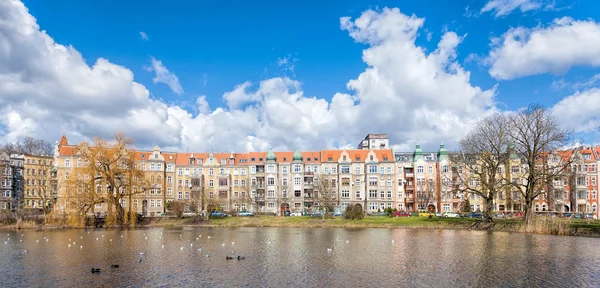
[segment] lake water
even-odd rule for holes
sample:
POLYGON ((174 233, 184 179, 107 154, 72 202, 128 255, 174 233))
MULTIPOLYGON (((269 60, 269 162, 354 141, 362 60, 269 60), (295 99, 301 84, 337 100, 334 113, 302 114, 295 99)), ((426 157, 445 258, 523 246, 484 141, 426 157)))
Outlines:
POLYGON ((100 230, 4 231, 0 235, 0 282, 2 287, 209 287, 385 287, 597 287, 600 283, 600 239, 473 231, 392 229, 266 228, 193 228, 181 230, 155 228, 142 230, 100 230), (226 260, 225 256, 246 256, 244 260, 226 260), (96 274, 90 272, 91 267, 102 268, 101 272, 96 274), (111 264, 119 264, 119 269, 111 268, 111 264))

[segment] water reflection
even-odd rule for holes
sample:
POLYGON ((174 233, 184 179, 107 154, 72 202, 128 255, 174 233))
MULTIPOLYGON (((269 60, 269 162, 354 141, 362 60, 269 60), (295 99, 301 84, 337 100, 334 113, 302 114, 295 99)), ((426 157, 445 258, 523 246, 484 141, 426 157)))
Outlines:
POLYGON ((7 232, 0 243, 0 279, 3 287, 37 287, 134 286, 138 287, 161 286, 213 286, 222 287, 241 286, 264 287, 294 285, 328 287, 402 286, 407 287, 546 287, 550 286, 571 287, 593 287, 599 282, 600 252, 597 239, 472 231, 377 229, 205 228, 174 230, 156 228, 144 230, 71 230, 7 232), (227 255, 246 256, 245 260, 224 260, 227 255), (89 273, 92 267, 101 268, 103 272, 96 274, 89 273), (119 269, 111 268, 111 264, 119 264, 119 269))

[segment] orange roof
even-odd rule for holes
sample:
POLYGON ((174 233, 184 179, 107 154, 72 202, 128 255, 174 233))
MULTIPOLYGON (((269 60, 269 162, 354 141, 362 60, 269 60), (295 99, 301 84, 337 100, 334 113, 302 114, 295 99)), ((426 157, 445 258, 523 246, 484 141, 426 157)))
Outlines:
POLYGON ((354 149, 356 150, 346 150, 350 158, 350 161, 355 162, 365 162, 370 151, 371 150, 358 149, 354 149))
POLYGON ((320 163, 321 159, 321 152, 302 152, 304 162, 307 163, 320 163))
POLYGON ((161 152, 165 160, 165 162, 168 162, 175 163, 177 158, 177 153, 173 153, 169 152, 165 153, 161 152))
POLYGON ((249 152, 248 155, 249 160, 248 161, 249 164, 254 163, 264 163, 266 158, 267 152, 249 152))
POLYGON ((381 162, 394 162, 394 160, 393 153, 391 149, 386 149, 388 150, 372 150, 375 152, 377 159, 381 162))
POLYGON ((322 163, 326 162, 330 162, 329 159, 331 159, 331 162, 337 162, 340 157, 343 150, 322 150, 321 153, 321 161, 322 163))
POLYGON ((62 156, 72 156, 76 155, 78 148, 77 146, 64 146, 60 145, 58 151, 59 149, 59 155, 62 156))
POLYGON ((588 163, 591 162, 595 162, 597 161, 595 156, 593 152, 593 149, 582 149, 578 151, 583 155, 586 154, 590 154, 591 156, 589 160, 588 160, 584 158, 584 162, 588 163))

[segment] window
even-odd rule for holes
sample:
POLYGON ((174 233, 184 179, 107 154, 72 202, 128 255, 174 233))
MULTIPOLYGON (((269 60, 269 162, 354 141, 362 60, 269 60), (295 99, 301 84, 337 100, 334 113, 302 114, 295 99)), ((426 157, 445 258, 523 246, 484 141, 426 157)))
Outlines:
POLYGON ((335 167, 331 167, 331 170, 332 174, 337 174, 337 167, 333 166, 335 167))
POLYGON ((289 171, 289 166, 285 165, 283 165, 282 168, 282 172, 283 174, 287 174, 289 173, 288 169, 289 171))
POLYGON ((370 165, 368 166, 369 172, 370 173, 377 173, 377 166, 375 165, 370 165))
POLYGON ((294 185, 296 186, 300 186, 301 184, 301 178, 299 177, 295 177, 294 180, 294 185))
POLYGON ((239 175, 239 169, 238 168, 234 168, 233 171, 233 175, 239 175))
POLYGON ((370 176, 369 179, 369 186, 377 186, 377 180, 378 180, 377 176, 370 176))
POLYGON ((301 172, 301 166, 297 164, 295 165, 294 166, 294 172, 297 173, 301 172))
POLYGON ((225 158, 222 158, 221 160, 221 164, 224 165, 227 163, 225 158))
POLYGON ((417 173, 419 174, 423 174, 424 172, 424 167, 422 166, 417 166, 417 173))
POLYGON ((428 173, 431 174, 433 173, 433 168, 430 164, 428 167, 428 173))
MULTIPOLYGON (((219 186, 228 186, 228 179, 226 178, 221 178, 217 180, 219 181, 218 182, 219 186)), ((210 181, 212 181, 211 179, 210 181)))
POLYGON ((387 198, 392 198, 392 191, 390 190, 388 191, 387 192, 387 198))
POLYGON ((209 180, 209 187, 214 187, 214 180, 210 179, 212 180, 209 180))
POLYGON ((269 173, 273 173, 277 172, 275 170, 275 165, 267 165, 267 172, 269 173))
POLYGON ((340 173, 345 174, 350 174, 350 166, 345 165, 341 167, 340 168, 340 173))
POLYGON ((239 180, 234 180, 234 185, 232 186, 237 187, 239 186, 239 180))
MULTIPOLYGON (((442 168, 442 173, 447 173, 448 171, 448 167, 447 165, 443 165, 442 168)), ((501 173, 501 169, 500 171, 501 168, 499 168, 499 173, 501 173)))
POLYGON ((154 203, 156 203, 154 199, 151 199, 150 202, 150 207, 153 208, 154 208, 156 204, 154 203))
POLYGON ((172 165, 173 164, 168 164, 167 167, 167 172, 172 172, 173 169, 171 168, 173 168, 172 165))
POLYGON ((369 197, 372 198, 376 198, 377 196, 377 190, 369 190, 369 197))
POLYGON ((341 193, 341 198, 349 198, 350 196, 350 191, 348 190, 342 190, 341 193))
POLYGON ((519 173, 520 169, 519 170, 519 166, 512 166, 511 169, 512 173, 519 173))
POLYGON ((267 180, 267 185, 275 185, 275 181, 274 177, 268 177, 267 180))
POLYGON ((342 177, 342 186, 349 186, 350 184, 350 178, 348 177, 342 177))
POLYGON ((268 208, 274 208, 275 207, 275 203, 271 202, 268 203, 268 208))
POLYGON ((250 173, 251 174, 256 174, 256 166, 251 166, 250 173))
POLYGON ((183 175, 183 169, 182 168, 178 168, 178 175, 183 175))
POLYGON ((283 178, 282 181, 282 186, 287 186, 288 184, 288 179, 287 178, 283 178))
POLYGON ((167 182, 168 184, 172 184, 172 176, 167 176, 167 182))
POLYGON ((172 189, 173 188, 169 187, 167 189, 167 195, 171 196, 172 194, 172 189))
MULTIPOLYGON (((70 167, 70 159, 66 159, 65 162, 65 167, 70 167)), ((29 163, 29 159, 27 159, 28 165, 29 163)))
POLYGON ((301 197, 301 191, 299 190, 295 190, 294 193, 294 197, 301 197))
POLYGON ((273 190, 268 190, 267 193, 267 197, 270 198, 274 198, 275 196, 275 191, 273 190))
POLYGON ((379 209, 378 208, 377 203, 373 202, 369 202, 369 208, 371 211, 379 209))
POLYGON ((245 187, 246 185, 246 180, 242 179, 241 182, 241 187, 245 187))

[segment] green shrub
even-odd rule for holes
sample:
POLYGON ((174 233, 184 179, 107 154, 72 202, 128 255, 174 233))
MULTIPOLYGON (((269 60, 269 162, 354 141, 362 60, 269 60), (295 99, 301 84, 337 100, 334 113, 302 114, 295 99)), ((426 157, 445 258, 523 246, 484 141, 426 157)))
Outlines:
POLYGON ((349 205, 346 209, 344 216, 345 219, 356 220, 360 220, 364 218, 364 212, 361 206, 359 205, 349 205))

